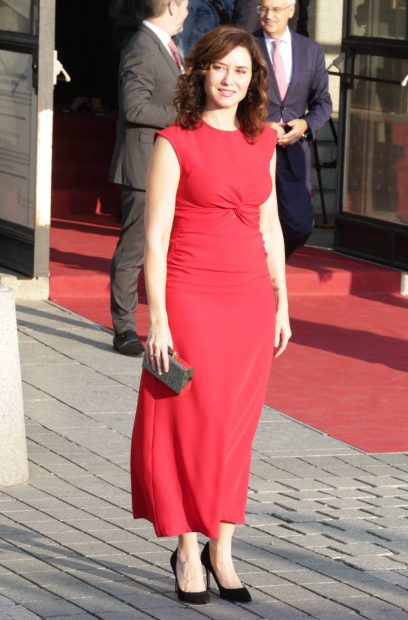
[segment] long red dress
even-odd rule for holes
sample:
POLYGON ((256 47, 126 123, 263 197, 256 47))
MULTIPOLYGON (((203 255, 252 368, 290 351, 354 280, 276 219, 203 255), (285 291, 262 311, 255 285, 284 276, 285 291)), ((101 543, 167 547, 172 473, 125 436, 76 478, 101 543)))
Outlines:
POLYGON ((259 207, 271 193, 270 163, 276 144, 276 132, 267 127, 254 144, 248 143, 241 131, 222 131, 203 123, 197 130, 184 130, 174 125, 159 132, 172 146, 178 158, 181 170, 167 264, 166 304, 175 350, 196 369, 190 389, 178 397, 148 372, 143 371, 132 439, 131 462, 133 516, 151 521, 158 536, 172 536, 193 531, 217 538, 219 522, 244 523, 252 443, 264 400, 274 347, 275 297, 267 268, 266 253, 259 227, 259 207))

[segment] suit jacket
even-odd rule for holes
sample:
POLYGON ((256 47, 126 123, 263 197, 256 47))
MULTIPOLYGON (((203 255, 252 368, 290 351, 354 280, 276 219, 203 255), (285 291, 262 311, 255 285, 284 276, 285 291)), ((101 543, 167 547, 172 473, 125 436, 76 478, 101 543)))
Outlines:
MULTIPOLYGON (((263 30, 259 29, 254 34, 257 44, 268 66, 269 82, 268 90, 269 106, 268 121, 287 122, 296 118, 304 118, 308 124, 310 131, 310 137, 314 139, 318 131, 330 118, 332 107, 331 97, 328 91, 328 75, 326 69, 323 49, 318 43, 304 36, 291 32, 292 42, 292 76, 284 100, 281 99, 278 86, 264 37, 263 30)), ((289 185, 287 173, 289 169, 293 179, 293 187, 287 188, 288 204, 297 194, 296 184, 306 182, 310 190, 311 184, 311 174, 310 153, 306 140, 301 139, 294 144, 283 149, 277 148, 277 179, 281 175, 285 175, 285 184, 289 185)))
POLYGON ((328 76, 325 66, 324 52, 320 44, 306 37, 292 32, 292 77, 285 97, 282 101, 262 29, 258 29, 254 34, 259 48, 268 65, 269 81, 268 93, 269 101, 268 121, 280 122, 281 117, 286 122, 298 118, 304 118, 308 124, 313 140, 318 131, 329 119, 332 111, 332 104, 330 95, 328 91, 328 76))
POLYGON ((180 73, 170 54, 153 31, 143 24, 130 40, 122 54, 119 70, 119 114, 116 141, 111 167, 110 180, 116 184, 142 190, 146 188, 147 167, 152 153, 155 131, 171 124, 176 120, 176 111, 172 103, 178 78, 180 73))

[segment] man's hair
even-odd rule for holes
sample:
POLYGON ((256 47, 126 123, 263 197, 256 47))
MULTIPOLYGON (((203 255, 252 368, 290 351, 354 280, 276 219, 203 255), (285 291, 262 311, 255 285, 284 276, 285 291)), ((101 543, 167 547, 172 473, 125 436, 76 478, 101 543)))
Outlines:
POLYGON ((286 6, 293 5, 297 4, 296 3, 296 0, 287 0, 287 2, 286 6))
POLYGON ((180 76, 175 98, 175 103, 178 113, 177 124, 183 128, 195 129, 200 126, 203 116, 206 100, 204 85, 205 77, 211 65, 223 58, 237 47, 242 47, 248 50, 252 63, 252 76, 247 95, 238 105, 237 116, 240 128, 249 142, 253 142, 263 130, 266 119, 268 103, 267 90, 267 67, 251 34, 245 29, 237 26, 227 25, 220 25, 207 33, 198 40, 190 54, 186 60, 185 73, 180 76))
MULTIPOLYGON (((147 19, 152 18, 159 17, 163 15, 169 3, 169 0, 143 0, 142 5, 143 3, 143 10, 144 18, 147 19)), ((180 6, 181 0, 175 0, 176 4, 180 6)))

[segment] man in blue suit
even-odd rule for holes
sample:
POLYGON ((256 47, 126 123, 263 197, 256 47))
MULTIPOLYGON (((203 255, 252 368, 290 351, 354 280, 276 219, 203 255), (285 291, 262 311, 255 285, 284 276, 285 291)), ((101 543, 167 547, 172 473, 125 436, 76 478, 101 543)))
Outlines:
POLYGON ((259 0, 257 11, 259 16, 260 28, 254 34, 261 52, 267 63, 269 72, 269 109, 268 122, 278 131, 277 166, 277 193, 280 219, 284 236, 287 257, 306 242, 313 229, 313 210, 311 198, 311 172, 310 153, 307 141, 314 139, 319 129, 329 120, 332 109, 331 97, 328 91, 328 77, 326 69, 323 49, 319 44, 301 35, 291 32, 287 24, 295 12, 296 0, 259 0))

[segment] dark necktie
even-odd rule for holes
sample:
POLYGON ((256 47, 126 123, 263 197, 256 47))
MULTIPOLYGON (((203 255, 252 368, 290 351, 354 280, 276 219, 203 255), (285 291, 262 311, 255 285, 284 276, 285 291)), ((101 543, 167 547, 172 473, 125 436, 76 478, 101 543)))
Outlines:
POLYGON ((180 54, 175 43, 171 38, 168 44, 168 47, 171 53, 172 57, 180 72, 183 73, 184 69, 180 54))

